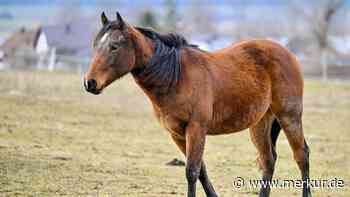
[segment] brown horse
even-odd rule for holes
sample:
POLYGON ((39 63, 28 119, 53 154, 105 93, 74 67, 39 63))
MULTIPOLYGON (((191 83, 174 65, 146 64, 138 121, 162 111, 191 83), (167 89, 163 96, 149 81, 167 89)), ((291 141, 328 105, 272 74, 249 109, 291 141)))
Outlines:
MULTIPOLYGON (((89 69, 84 80, 84 85, 87 91, 97 95, 112 82, 130 72, 135 80, 152 102, 155 113, 162 125, 169 131, 172 138, 187 158, 186 175, 188 186, 188 197, 194 197, 196 192, 196 180, 200 180, 207 196, 217 196, 207 174, 205 165, 202 159, 206 136, 233 133, 249 128, 252 141, 257 148, 259 164, 262 170, 262 180, 268 183, 272 179, 276 157, 275 145, 281 127, 285 132, 304 181, 302 197, 311 197, 311 192, 306 182, 309 178, 309 149, 304 138, 302 125, 303 93, 303 80, 297 60, 288 50, 273 42, 265 40, 255 40, 242 42, 212 53, 205 52, 190 44, 181 36, 174 34, 160 34, 152 30, 128 25, 117 12, 117 20, 110 22, 103 12, 101 16, 103 26, 94 42, 95 52, 89 69)), ((269 196, 270 186, 260 188, 260 196, 269 196)))

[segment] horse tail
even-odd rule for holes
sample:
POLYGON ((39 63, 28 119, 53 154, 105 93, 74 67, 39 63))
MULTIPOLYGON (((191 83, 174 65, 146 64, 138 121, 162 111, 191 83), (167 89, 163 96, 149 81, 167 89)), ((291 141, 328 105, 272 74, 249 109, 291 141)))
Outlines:
POLYGON ((281 127, 277 119, 274 119, 273 123, 272 124, 270 138, 271 136, 271 141, 273 148, 274 155, 276 155, 275 148, 276 150, 276 142, 280 132, 281 128, 281 127))

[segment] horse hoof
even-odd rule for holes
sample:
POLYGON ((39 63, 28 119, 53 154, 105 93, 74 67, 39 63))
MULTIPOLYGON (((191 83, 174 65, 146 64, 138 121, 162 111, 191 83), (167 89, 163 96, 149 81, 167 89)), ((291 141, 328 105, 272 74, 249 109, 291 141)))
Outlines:
POLYGON ((310 191, 306 191, 308 192, 303 193, 302 197, 312 197, 312 195, 310 191))

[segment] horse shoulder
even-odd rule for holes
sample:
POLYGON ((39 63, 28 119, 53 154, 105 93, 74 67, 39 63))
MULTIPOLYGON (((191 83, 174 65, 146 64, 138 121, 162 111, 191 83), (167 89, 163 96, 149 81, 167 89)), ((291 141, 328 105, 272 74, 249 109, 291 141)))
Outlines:
POLYGON ((181 58, 182 70, 181 79, 179 85, 179 96, 182 100, 191 104, 190 108, 191 112, 191 119, 194 120, 195 119, 199 121, 205 122, 210 120, 212 115, 213 95, 214 84, 213 79, 213 72, 209 66, 212 60, 212 56, 210 53, 204 52, 200 50, 191 48, 186 48, 182 50, 181 58))

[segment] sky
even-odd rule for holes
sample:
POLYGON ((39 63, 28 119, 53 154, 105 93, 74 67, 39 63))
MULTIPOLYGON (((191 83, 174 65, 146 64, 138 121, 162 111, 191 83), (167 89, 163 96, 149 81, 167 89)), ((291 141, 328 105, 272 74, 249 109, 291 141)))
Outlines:
MULTIPOLYGON (((70 2, 73 0, 0 0, 0 5, 11 5, 15 4, 30 5, 45 5, 60 4, 66 2, 70 2)), ((235 2, 240 5, 242 2, 246 4, 283 4, 288 2, 288 0, 205 0, 202 2, 206 2, 212 4, 223 4, 235 2)), ((99 3, 112 3, 119 2, 125 4, 137 3, 141 3, 147 1, 148 3, 157 4, 161 4, 165 1, 163 0, 137 0, 133 1, 123 0, 75 0, 77 1, 84 5, 95 5, 99 3)), ((177 0, 178 5, 179 4, 187 4, 185 3, 189 1, 183 0, 177 0)))

